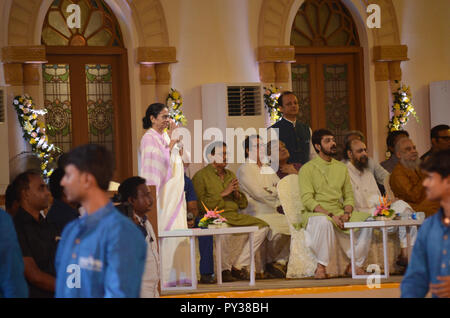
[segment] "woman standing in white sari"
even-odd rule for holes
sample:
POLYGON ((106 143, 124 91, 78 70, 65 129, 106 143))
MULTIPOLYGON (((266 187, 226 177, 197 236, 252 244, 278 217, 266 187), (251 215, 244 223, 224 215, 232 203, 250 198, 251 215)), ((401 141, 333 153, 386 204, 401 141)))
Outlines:
MULTIPOLYGON (((148 130, 141 139, 139 160, 139 175, 146 179, 146 185, 156 185, 156 190, 158 214, 158 228, 159 232, 179 229, 187 229, 186 204, 184 190, 184 169, 182 160, 179 153, 181 146, 178 140, 171 138, 171 134, 176 127, 174 122, 170 119, 168 109, 164 104, 154 103, 149 106, 143 119, 143 127, 148 130)), ((159 250, 163 260, 161 266, 163 287, 173 287, 179 285, 191 285, 190 275, 191 271, 189 259, 189 241, 185 238, 169 238, 163 240, 159 250)))

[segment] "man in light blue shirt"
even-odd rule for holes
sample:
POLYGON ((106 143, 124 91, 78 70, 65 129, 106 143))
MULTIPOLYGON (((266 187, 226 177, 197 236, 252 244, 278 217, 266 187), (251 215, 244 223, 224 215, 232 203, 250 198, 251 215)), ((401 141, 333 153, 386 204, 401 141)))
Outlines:
POLYGON ((13 298, 27 298, 29 294, 28 291, 28 287, 24 275, 24 266, 21 249, 19 245, 13 222, 11 218, 4 210, 0 209, 0 297, 13 298))
POLYGON ((139 297, 142 277, 146 255, 146 244, 143 236, 135 225, 118 211, 110 201, 106 191, 113 174, 113 161, 111 153, 103 147, 95 144, 88 144, 76 148, 69 152, 65 164, 65 174, 61 182, 68 200, 72 202, 79 202, 87 212, 82 218, 72 221, 65 227, 58 248, 55 261, 56 271, 56 290, 55 297, 71 298, 76 297, 139 297))
POLYGON ((450 149, 432 155, 430 159, 424 162, 421 166, 427 173, 427 177, 423 180, 423 185, 426 189, 427 199, 435 201, 440 201, 441 207, 437 213, 426 219, 420 228, 417 237, 406 273, 401 284, 401 297, 425 297, 430 290, 433 297, 450 298, 450 149))

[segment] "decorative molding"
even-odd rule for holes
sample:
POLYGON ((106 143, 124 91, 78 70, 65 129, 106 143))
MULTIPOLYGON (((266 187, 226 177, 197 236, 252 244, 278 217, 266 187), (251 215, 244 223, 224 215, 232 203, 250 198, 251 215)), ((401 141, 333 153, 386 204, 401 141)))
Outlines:
POLYGON ((5 83, 12 86, 22 86, 23 84, 23 71, 22 64, 20 63, 7 63, 3 64, 4 69, 5 83))
POLYGON ((177 63, 176 56, 176 47, 138 47, 137 50, 137 63, 142 64, 150 64, 171 63, 177 63))
POLYGON ((275 67, 275 63, 271 62, 267 62, 269 63, 259 63, 259 69, 260 81, 263 83, 274 83, 276 78, 275 67))
POLYGON ((42 45, 38 46, 10 46, 2 48, 2 62, 7 63, 47 63, 46 56, 45 46, 42 45))
POLYGON ((407 45, 391 45, 387 46, 375 46, 373 49, 374 61, 382 62, 385 61, 405 61, 409 60, 407 56, 407 53, 408 49, 407 45))
POLYGON ((388 81, 389 79, 389 74, 388 63, 384 62, 374 62, 375 66, 375 74, 374 72, 375 77, 375 81, 388 81))
POLYGON ((28 64, 23 64, 23 84, 26 85, 37 86, 40 84, 41 76, 40 72, 41 66, 41 64, 33 63, 26 63, 28 64))
POLYGON ((156 82, 156 74, 155 65, 149 64, 140 64, 140 81, 142 85, 155 84, 156 82))
POLYGON ((295 62, 295 46, 264 46, 258 48, 258 62, 286 62, 291 63, 295 62))
POLYGON ((171 64, 165 63, 163 64, 157 64, 155 65, 156 79, 156 84, 161 85, 169 85, 171 80, 171 76, 169 70, 169 65, 171 64))

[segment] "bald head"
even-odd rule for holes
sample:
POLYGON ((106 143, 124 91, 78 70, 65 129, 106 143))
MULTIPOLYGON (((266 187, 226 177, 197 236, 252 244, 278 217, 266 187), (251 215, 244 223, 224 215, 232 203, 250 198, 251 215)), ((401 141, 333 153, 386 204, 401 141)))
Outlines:
POLYGON ((396 156, 400 159, 400 162, 406 167, 412 169, 416 169, 420 163, 417 150, 415 145, 410 138, 401 138, 397 143, 395 147, 396 156))
POLYGON ((351 162, 358 170, 363 171, 364 169, 368 167, 368 158, 367 149, 365 143, 358 139, 354 139, 347 142, 347 154, 351 162))

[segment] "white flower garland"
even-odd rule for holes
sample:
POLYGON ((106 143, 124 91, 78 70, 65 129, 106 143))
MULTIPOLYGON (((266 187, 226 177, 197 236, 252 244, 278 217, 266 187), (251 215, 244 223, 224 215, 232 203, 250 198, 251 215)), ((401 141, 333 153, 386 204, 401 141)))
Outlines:
POLYGON ((53 154, 58 150, 53 144, 49 144, 48 138, 46 131, 45 124, 41 121, 38 120, 38 116, 42 116, 46 114, 48 110, 37 110, 33 108, 35 106, 31 97, 27 95, 16 96, 13 101, 13 105, 17 111, 18 119, 23 131, 23 136, 26 141, 30 143, 33 152, 36 153, 41 160, 41 165, 40 167, 43 175, 46 180, 50 177, 54 169, 50 168, 49 164, 54 161, 53 154))

